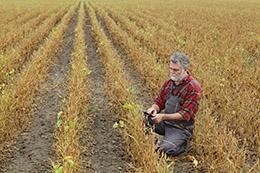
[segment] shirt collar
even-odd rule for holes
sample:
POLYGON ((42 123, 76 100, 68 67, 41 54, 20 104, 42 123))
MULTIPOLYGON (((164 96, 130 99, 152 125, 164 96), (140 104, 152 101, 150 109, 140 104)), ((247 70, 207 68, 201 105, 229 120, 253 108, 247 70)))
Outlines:
POLYGON ((177 85, 175 83, 174 81, 173 83, 175 86, 180 86, 187 83, 192 80, 192 77, 189 73, 187 77, 186 77, 181 81, 179 81, 181 82, 177 85))

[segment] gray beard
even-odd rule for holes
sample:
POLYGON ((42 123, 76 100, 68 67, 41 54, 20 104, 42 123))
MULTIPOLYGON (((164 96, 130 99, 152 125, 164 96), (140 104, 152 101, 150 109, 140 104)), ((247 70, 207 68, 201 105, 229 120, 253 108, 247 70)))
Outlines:
POLYGON ((171 80, 173 80, 175 82, 179 82, 183 80, 184 78, 182 75, 178 76, 172 76, 174 75, 170 76, 171 80))

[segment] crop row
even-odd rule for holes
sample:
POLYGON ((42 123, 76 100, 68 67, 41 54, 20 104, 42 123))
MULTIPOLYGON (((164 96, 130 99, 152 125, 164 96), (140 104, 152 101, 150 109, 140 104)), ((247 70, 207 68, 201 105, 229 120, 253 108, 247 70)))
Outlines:
POLYGON ((1 16, 0 16, 2 20, 0 22, 0 26, 3 26, 8 24, 14 20, 16 19, 23 14, 24 14, 24 11, 19 11, 19 12, 15 10, 11 9, 5 10, 2 8, 1 9, 1 16))
POLYGON ((19 28, 22 24, 27 22, 27 21, 31 20, 39 15, 42 12, 38 9, 34 9, 33 11, 32 9, 30 13, 25 13, 24 15, 20 15, 20 16, 13 20, 9 23, 8 24, 4 24, 1 26, 1 30, 0 34, 1 36, 4 35, 9 35, 7 34, 15 28, 19 28))
POLYGON ((80 132, 86 123, 88 119, 86 109, 88 103, 89 97, 89 89, 87 77, 90 73, 90 71, 86 63, 86 53, 85 49, 86 45, 85 38, 84 26, 85 22, 85 13, 83 9, 83 2, 80 7, 79 12, 78 22, 75 31, 75 35, 74 50, 72 54, 71 67, 70 74, 68 78, 68 95, 64 113, 58 115, 56 123, 57 128, 56 133, 56 152, 60 160, 55 163, 53 167, 54 171, 61 170, 64 172, 78 172, 79 166, 79 159, 80 153, 84 150, 81 146, 79 142, 80 132))
POLYGON ((10 145, 11 140, 15 138, 28 124, 31 117, 30 115, 34 98, 37 92, 41 88, 41 84, 45 81, 53 61, 55 60, 55 56, 59 48, 62 43, 64 34, 71 19, 74 14, 75 16, 75 6, 72 6, 67 14, 63 18, 60 24, 53 29, 47 40, 33 55, 32 60, 28 66, 22 72, 19 78, 14 86, 8 89, 4 93, 1 98, 0 111, 0 131, 1 135, 0 140, 1 146, 0 144, 1 151, 6 146, 10 145))
POLYGON ((13 47, 16 45, 24 38, 30 33, 34 31, 39 25, 53 13, 55 13, 59 10, 55 9, 57 10, 48 11, 41 14, 35 18, 31 20, 30 20, 24 24, 22 24, 19 28, 15 28, 6 35, 3 35, 0 39, 3 40, 0 45, 0 53, 1 51, 3 55, 4 53, 9 48, 13 47))
POLYGON ((0 75, 1 91, 2 93, 5 88, 7 88, 8 84, 12 83, 14 76, 21 70, 25 63, 26 62, 30 59, 35 50, 37 50, 40 45, 45 41, 48 41, 45 39, 53 28, 60 20, 65 13, 66 9, 63 8, 56 13, 55 13, 49 18, 33 32, 29 34, 26 38, 21 41, 19 45, 7 52, 3 55, 2 56, 0 60, 0 75))
MULTIPOLYGON (((166 31, 157 27, 157 25, 150 25, 149 21, 146 19, 139 18, 138 16, 130 15, 131 17, 130 18, 126 17, 130 14, 126 13, 126 16, 122 15, 119 13, 113 10, 108 10, 109 14, 120 26, 130 34, 131 34, 141 43, 143 47, 147 47, 147 49, 151 52, 157 53, 156 54, 157 58, 157 61, 162 62, 168 62, 169 56, 172 52, 172 50, 174 50, 180 48, 180 44, 177 40, 179 39, 178 35, 177 30, 172 29, 171 31, 166 31), (139 20, 137 21, 133 21, 132 22, 133 18, 139 20), (139 22, 142 26, 141 28, 139 24, 139 22), (166 40, 168 44, 165 44, 166 40), (168 36, 171 35, 171 37, 168 36)), ((160 22, 161 26, 165 23, 160 22)))
POLYGON ((118 54, 114 49, 110 41, 109 41, 97 20, 95 12, 90 5, 88 9, 90 15, 94 34, 96 43, 98 48, 98 52, 104 63, 105 69, 105 74, 109 80, 105 81, 108 85, 109 89, 107 91, 114 106, 112 108, 114 113, 122 115, 121 119, 125 122, 124 128, 124 137, 126 144, 125 149, 135 162, 135 166, 139 171, 146 172, 167 172, 167 165, 164 159, 159 157, 155 152, 155 146, 152 140, 153 136, 146 137, 144 129, 142 122, 141 112, 140 111, 142 106, 136 102, 135 96, 129 87, 131 84, 125 74, 122 63, 119 58, 118 54), (153 170, 149 169, 153 166, 153 170))

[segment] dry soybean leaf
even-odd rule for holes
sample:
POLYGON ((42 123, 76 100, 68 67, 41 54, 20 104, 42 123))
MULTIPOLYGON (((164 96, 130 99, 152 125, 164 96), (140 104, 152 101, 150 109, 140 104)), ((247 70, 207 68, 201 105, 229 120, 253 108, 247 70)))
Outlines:
POLYGON ((70 121, 69 120, 69 125, 71 128, 75 128, 77 123, 77 117, 75 117, 75 118, 70 121))
POLYGON ((64 128, 65 133, 67 133, 70 129, 69 125, 66 125, 64 128))
POLYGON ((15 73, 15 69, 13 69, 7 74, 11 75, 15 73))
POLYGON ((193 158, 193 166, 196 167, 198 166, 198 161, 194 156, 193 158))

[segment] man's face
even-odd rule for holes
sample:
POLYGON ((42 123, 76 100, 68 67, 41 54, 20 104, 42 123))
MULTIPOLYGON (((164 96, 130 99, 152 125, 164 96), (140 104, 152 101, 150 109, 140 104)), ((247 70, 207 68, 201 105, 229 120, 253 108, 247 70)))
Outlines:
POLYGON ((183 75, 185 71, 182 67, 180 63, 178 62, 179 63, 174 63, 170 62, 169 70, 170 76, 170 77, 172 80, 177 82, 182 80, 183 79, 183 75))

